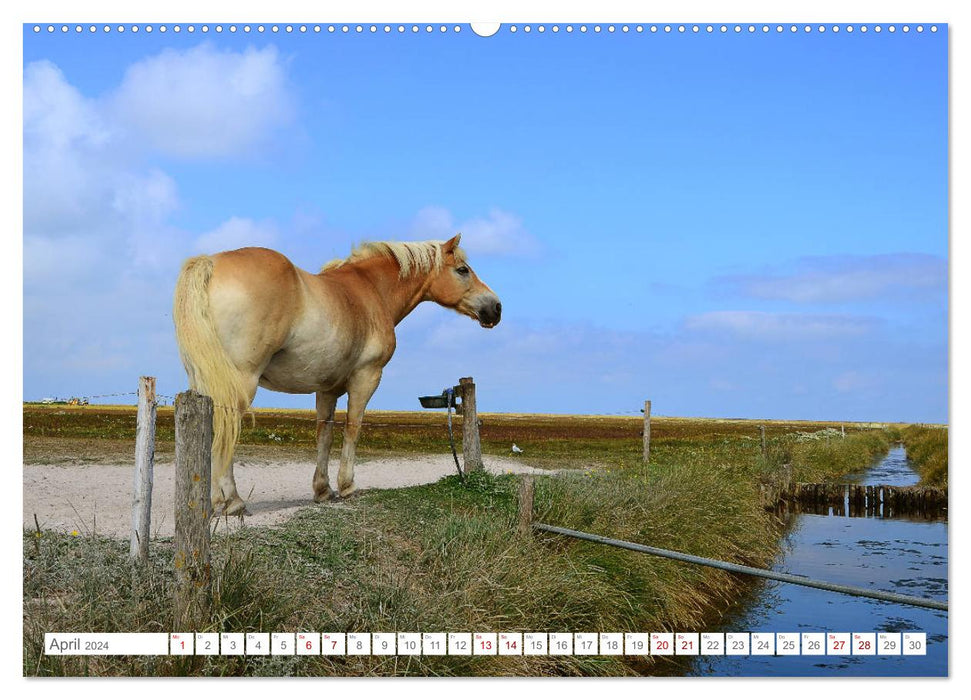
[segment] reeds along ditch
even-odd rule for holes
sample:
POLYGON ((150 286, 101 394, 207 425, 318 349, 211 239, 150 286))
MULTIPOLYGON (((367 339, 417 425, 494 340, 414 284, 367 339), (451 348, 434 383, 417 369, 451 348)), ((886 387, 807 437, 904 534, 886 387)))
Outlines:
MULTIPOLYGON (((210 631, 645 631, 702 629, 716 620, 753 582, 723 572, 546 534, 515 535, 518 477, 473 473, 464 485, 455 476, 414 488, 363 493, 350 508, 310 507, 281 527, 217 535, 214 541, 214 607, 210 631)), ((845 439, 798 440, 793 434, 771 436, 765 457, 752 437, 719 434, 708 439, 694 431, 690 439, 658 440, 649 467, 640 461, 638 440, 625 441, 607 467, 536 478, 535 518, 539 521, 714 558, 764 567, 776 554, 782 525, 761 506, 758 484, 764 473, 787 460, 803 479, 861 469, 888 444, 881 431, 848 434, 845 439)), ((127 562, 127 544, 99 538, 24 532, 24 671, 26 675, 624 675, 678 672, 677 660, 624 657, 47 657, 40 653, 44 631, 167 631, 171 622, 171 547, 154 542, 150 567, 134 571, 127 562)))
POLYGON ((831 481, 851 472, 861 470, 877 458, 886 455, 891 443, 890 434, 884 430, 870 430, 861 432, 847 434, 845 438, 841 436, 831 435, 814 439, 792 439, 789 448, 794 481, 809 482, 820 482, 831 481))
POLYGON ((920 475, 922 485, 948 487, 948 429, 943 427, 912 425, 900 430, 900 439, 904 444, 909 458, 920 475))

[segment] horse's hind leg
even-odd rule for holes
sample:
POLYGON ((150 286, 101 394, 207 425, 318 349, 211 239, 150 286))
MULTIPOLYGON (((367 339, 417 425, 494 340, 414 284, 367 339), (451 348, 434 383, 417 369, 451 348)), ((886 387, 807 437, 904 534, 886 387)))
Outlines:
POLYGON ((352 494, 356 489, 354 482, 354 465, 356 453, 356 444, 360 433, 363 417, 367 404, 377 387, 381 377, 382 368, 367 367, 357 371, 348 384, 348 404, 340 467, 338 475, 338 486, 340 497, 346 497, 352 494))
POLYGON ((222 515, 249 515, 245 503, 238 493, 233 468, 233 457, 241 426, 242 412, 249 408, 256 393, 258 377, 247 377, 245 387, 245 405, 241 403, 237 409, 227 406, 214 406, 214 436, 212 448, 211 497, 214 514, 222 515))
POLYGON ((317 434, 317 453, 316 468, 313 480, 314 501, 320 503, 336 497, 335 493, 329 485, 328 468, 329 456, 333 435, 335 406, 337 401, 337 395, 316 392, 317 434))
POLYGON ((211 495, 213 511, 216 515, 247 515, 245 504, 238 494, 232 466, 235 444, 238 434, 240 418, 238 413, 218 408, 214 412, 214 439, 212 449, 211 495), (225 430, 227 435, 222 438, 218 436, 225 430), (221 409, 226 415, 222 417, 218 415, 221 409), (222 422, 222 426, 217 429, 216 422, 222 422))

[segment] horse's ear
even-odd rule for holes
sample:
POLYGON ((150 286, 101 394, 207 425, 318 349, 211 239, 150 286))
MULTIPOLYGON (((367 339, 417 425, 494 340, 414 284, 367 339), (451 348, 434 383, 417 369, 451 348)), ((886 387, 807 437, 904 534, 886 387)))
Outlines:
POLYGON ((461 233, 458 233, 452 238, 447 241, 443 244, 443 252, 448 253, 452 252, 458 247, 461 237, 461 233))

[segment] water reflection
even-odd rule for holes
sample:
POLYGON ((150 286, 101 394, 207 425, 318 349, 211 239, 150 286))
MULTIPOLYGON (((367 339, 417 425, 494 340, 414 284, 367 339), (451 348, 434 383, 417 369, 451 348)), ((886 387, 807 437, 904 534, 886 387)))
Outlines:
MULTIPOLYGON (((695 675, 753 676, 947 676, 948 624, 947 613, 768 581, 760 586, 754 598, 728 619, 719 631, 810 632, 841 632, 918 631, 927 632, 927 656, 791 656, 699 657, 690 672, 695 675)), ((947 523, 797 514, 784 542, 783 551, 771 569, 839 583, 946 601, 948 588, 948 556, 947 523)), ((896 448, 869 472, 852 476, 853 483, 907 486, 919 481, 902 448, 896 448)))

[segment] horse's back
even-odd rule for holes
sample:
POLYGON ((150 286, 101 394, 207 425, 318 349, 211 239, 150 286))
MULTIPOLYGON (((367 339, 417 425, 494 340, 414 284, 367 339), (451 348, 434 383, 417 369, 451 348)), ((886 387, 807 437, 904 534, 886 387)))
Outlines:
POLYGON ((242 284, 263 284, 286 285, 297 280, 298 276, 296 268, 286 256, 276 251, 260 247, 246 247, 235 250, 220 252, 210 256, 214 264, 214 276, 219 276, 221 283, 235 282, 242 284))
POLYGON ((299 316, 303 303, 300 273, 287 257, 278 252, 263 248, 252 247, 212 254, 213 270, 209 290, 210 309, 219 335, 228 354, 242 370, 259 370, 286 341, 295 318, 299 316))

